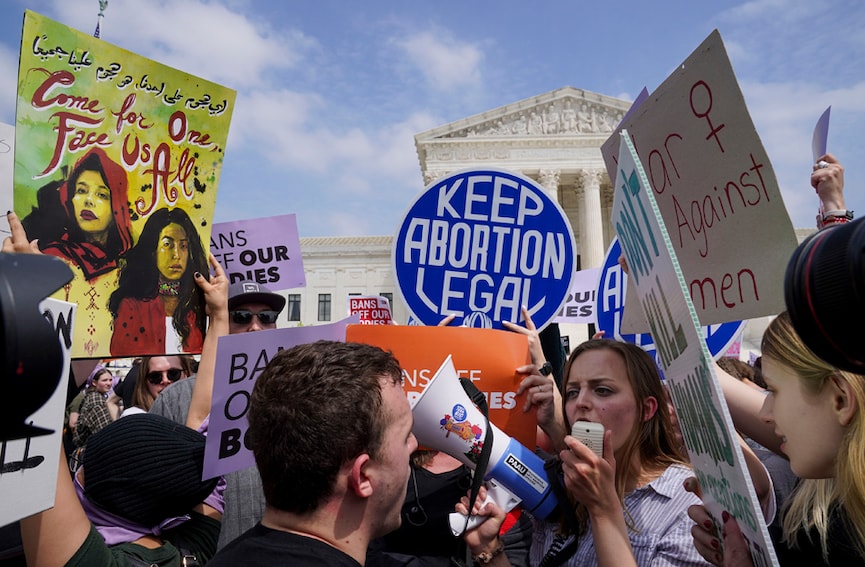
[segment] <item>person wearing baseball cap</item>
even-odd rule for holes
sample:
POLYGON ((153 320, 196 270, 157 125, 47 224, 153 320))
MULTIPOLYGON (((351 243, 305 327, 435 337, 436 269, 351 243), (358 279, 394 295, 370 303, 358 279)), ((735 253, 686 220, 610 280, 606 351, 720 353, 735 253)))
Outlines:
POLYGON ((271 329, 275 329, 278 316, 285 307, 286 299, 281 295, 273 292, 257 282, 242 281, 230 284, 228 301, 229 315, 229 333, 233 334, 271 329))

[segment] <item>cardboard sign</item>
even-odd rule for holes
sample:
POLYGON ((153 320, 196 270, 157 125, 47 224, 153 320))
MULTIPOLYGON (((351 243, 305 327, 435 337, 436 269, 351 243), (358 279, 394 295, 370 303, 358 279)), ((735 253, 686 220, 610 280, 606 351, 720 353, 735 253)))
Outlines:
MULTIPOLYGON (((714 31, 623 124, 646 168, 648 179, 681 266, 689 293, 703 325, 774 315, 784 310, 783 281, 787 261, 798 242, 783 202, 774 171, 750 117, 719 33, 714 31)), ((611 181, 619 174, 615 165, 621 139, 617 131, 601 147, 611 181)), ((644 322, 637 317, 638 327, 624 329, 630 333, 649 331, 644 322)), ((627 304, 625 310, 637 309, 636 305, 627 304)))
MULTIPOLYGON (((629 283, 628 276, 617 262, 622 253, 621 245, 618 237, 614 237, 606 256, 597 285, 597 295, 598 299, 596 307, 598 330, 605 330, 605 337, 636 344, 644 349, 660 363, 654 341, 650 333, 627 333, 623 331, 624 325, 622 321, 627 297, 637 298, 637 291, 629 283)), ((740 337, 746 325, 745 320, 712 325, 702 325, 702 334, 711 355, 715 360, 724 355, 740 337)), ((643 314, 639 313, 642 319, 643 314)))
POLYGON ((348 296, 348 312, 350 316, 355 315, 359 318, 360 324, 371 325, 388 325, 393 324, 391 310, 388 299, 382 296, 348 296))
POLYGON ((649 325, 677 414, 693 468, 702 488, 703 500, 717 527, 723 526, 722 512, 726 511, 735 517, 748 543, 753 563, 757 566, 778 565, 757 498, 736 436, 736 432, 712 363, 712 359, 700 334, 700 323, 677 259, 674 245, 665 227, 646 174, 627 132, 623 131, 623 141, 619 152, 612 221, 625 254, 638 296, 630 301, 641 308, 649 325))
POLYGON ((446 357, 451 354, 459 376, 471 379, 479 390, 485 393, 489 409, 489 420, 528 448, 535 448, 537 421, 534 412, 524 413, 525 394, 517 397, 516 390, 523 377, 515 372, 515 368, 531 363, 527 338, 523 335, 508 331, 460 327, 414 326, 383 326, 349 325, 346 334, 346 341, 371 344, 393 352, 404 371, 404 388, 410 401, 415 400, 430 381, 446 357))
POLYGON ((74 322, 77 305, 49 298, 40 302, 40 310, 55 329, 63 354, 63 362, 59 376, 27 376, 31 379, 58 380, 53 394, 40 408, 27 418, 26 423, 50 432, 20 439, 0 440, 0 503, 0 525, 4 525, 50 508, 54 505, 54 501, 62 435, 74 322))
POLYGON ((272 358, 281 350, 320 340, 345 341, 347 324, 357 322, 357 318, 349 318, 326 325, 277 329, 223 336, 219 338, 210 417, 203 470, 203 479, 223 475, 255 465, 253 453, 246 444, 246 435, 248 424, 246 416, 249 406, 250 396, 256 380, 272 358))
POLYGON ((289 214, 271 217, 227 222, 214 224, 210 242, 211 251, 220 263, 232 283, 243 281, 252 281, 265 285, 273 291, 305 287, 306 281, 295 214, 289 214))
POLYGON ((412 317, 427 325, 435 325, 448 315, 456 315, 455 324, 480 328, 502 328, 502 321, 521 322, 521 307, 526 305, 537 328, 542 329, 557 315, 570 291, 577 254, 571 227, 565 214, 537 183, 519 174, 500 170, 484 169, 458 172, 434 181, 415 199, 405 215, 395 239, 392 257, 398 291, 404 299, 412 317))
POLYGON ((572 286, 564 305, 554 320, 557 323, 585 324, 596 323, 596 295, 597 283, 600 272, 600 268, 592 268, 577 271, 572 280, 572 286))
POLYGON ((14 207, 31 239, 38 238, 44 252, 64 259, 76 275, 72 282, 53 296, 81 305, 74 335, 73 358, 98 358, 179 352, 200 352, 205 328, 204 298, 192 275, 209 271, 207 253, 218 182, 236 92, 155 62, 27 10, 24 19, 17 90, 14 189, 14 207))

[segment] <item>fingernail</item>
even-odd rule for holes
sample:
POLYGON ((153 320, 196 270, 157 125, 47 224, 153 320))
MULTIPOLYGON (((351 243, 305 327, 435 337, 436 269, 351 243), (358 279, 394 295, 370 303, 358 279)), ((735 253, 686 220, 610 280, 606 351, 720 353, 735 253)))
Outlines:
POLYGON ((197 279, 202 277, 201 273, 199 272, 195 272, 193 277, 197 279))
POLYGON ((730 516, 730 515, 727 511, 723 511, 722 514, 722 521, 725 523, 729 520, 730 516))
POLYGON ((690 478, 689 478, 684 481, 684 489, 687 491, 691 491, 692 487, 692 482, 690 478))
POLYGON ((712 530, 714 526, 714 524, 711 520, 707 519, 708 520, 705 520, 703 524, 704 526, 707 530, 712 530))
POLYGON ((718 540, 713 538, 710 542, 711 547, 716 550, 719 549, 720 545, 719 541, 718 540))

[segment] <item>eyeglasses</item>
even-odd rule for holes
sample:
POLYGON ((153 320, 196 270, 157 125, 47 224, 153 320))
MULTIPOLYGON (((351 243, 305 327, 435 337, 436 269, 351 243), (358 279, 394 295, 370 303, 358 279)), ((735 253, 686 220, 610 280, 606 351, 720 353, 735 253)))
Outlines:
POLYGON ((257 313, 247 310, 235 310, 230 312, 232 320, 235 324, 242 325, 249 325, 252 321, 253 317, 257 317, 259 321, 262 325, 269 325, 275 323, 280 312, 273 310, 263 310, 257 313))
POLYGON ((172 368, 165 371, 153 371, 146 374, 145 378, 150 384, 155 385, 161 384, 163 380, 163 376, 167 376, 168 380, 173 383, 180 379, 183 374, 183 370, 174 368, 172 368))

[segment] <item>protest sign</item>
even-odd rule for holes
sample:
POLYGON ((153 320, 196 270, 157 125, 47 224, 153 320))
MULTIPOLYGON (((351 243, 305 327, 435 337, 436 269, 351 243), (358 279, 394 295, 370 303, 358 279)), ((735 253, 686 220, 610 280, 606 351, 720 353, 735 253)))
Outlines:
POLYGON ((365 325, 388 325, 393 324, 391 309, 387 298, 380 296, 348 296, 348 311, 349 315, 356 315, 359 319, 360 324, 365 325))
POLYGON ((553 321, 559 323, 584 324, 596 323, 596 294, 598 278, 600 274, 600 268, 592 268, 577 271, 573 277, 570 291, 563 306, 553 321))
POLYGON ((194 272, 208 273, 207 251, 219 177, 236 92, 144 58, 29 11, 25 12, 17 90, 14 189, 14 207, 31 239, 38 238, 43 252, 64 258, 76 277, 54 296, 81 305, 74 335, 73 357, 93 358, 200 351, 205 327, 204 297, 193 279, 194 272))
POLYGON ((830 119, 831 106, 829 106, 821 115, 816 124, 812 137, 812 160, 816 163, 820 157, 827 153, 829 119, 830 119))
POLYGON ((13 200, 12 196, 13 192, 14 142, 14 127, 4 123, 0 123, 0 210, 5 211, 13 210, 13 200))
MULTIPOLYGON (((774 171, 750 117, 719 33, 715 30, 623 123, 645 165, 652 190, 680 263, 690 295, 702 324, 712 324, 776 314, 784 309, 783 282, 787 261, 798 242, 783 202, 774 171)), ((616 131, 601 147, 611 181, 617 177, 616 160, 621 137, 616 131)), ((649 331, 642 319, 625 317, 641 323, 637 327, 624 329, 630 333, 649 331)), ((628 304, 625 311, 638 308, 628 304)))
MULTIPOLYGON (((74 320, 77 308, 75 304, 48 298, 40 303, 39 309, 54 329, 63 354, 63 362, 56 375, 25 376, 29 380, 56 381, 56 387, 49 399, 25 420, 27 424, 42 431, 31 436, 20 438, 6 438, 6 431, 0 440, 0 503, 0 525, 4 525, 47 509, 53 506, 62 438, 64 413, 66 404, 67 382, 71 353, 74 320)), ((7 397, 7 401, 22 405, 28 404, 28 400, 7 397)), ((34 384, 33 391, 38 391, 34 384)))
POLYGON ((615 230, 620 240, 637 293, 632 302, 640 307, 649 325, 677 414, 694 473, 701 485, 704 502, 718 530, 723 526, 722 512, 726 511, 736 518, 747 541, 754 565, 762 567, 778 563, 722 391, 714 370, 712 359, 699 332, 700 323, 677 259, 674 246, 666 229, 648 179, 627 131, 623 131, 618 160, 612 219, 615 230))
POLYGON ((454 364, 460 376, 470 379, 486 396, 489 409, 489 419, 503 431, 530 448, 535 447, 537 422, 534 412, 523 412, 525 394, 517 397, 516 390, 523 377, 515 372, 515 368, 531 363, 527 338, 521 334, 508 331, 459 327, 417 326, 380 326, 350 325, 346 332, 346 341, 371 344, 393 352, 403 369, 405 391, 411 403, 417 399, 448 355, 452 355, 454 364))
POLYGON ((542 329, 556 316, 567 298, 577 256, 572 229, 561 207, 533 180, 518 174, 501 170, 485 169, 456 172, 433 182, 412 202, 395 237, 392 258, 398 292, 402 295, 412 317, 427 325, 434 325, 450 314, 455 315, 455 324, 483 328, 502 328, 502 321, 521 323, 521 307, 525 305, 538 328, 542 329))
MULTIPOLYGON (((614 237, 601 268, 601 275, 597 283, 597 300, 596 308, 598 331, 605 331, 605 337, 632 343, 642 347, 659 362, 657 349, 650 333, 624 333, 622 320, 627 297, 637 298, 636 289, 629 285, 629 278, 617 261, 623 252, 618 237, 614 237)), ((725 355, 741 336, 746 324, 743 320, 713 325, 702 325, 702 334, 710 354, 715 359, 725 355)), ((642 311, 638 316, 643 317, 642 311)))
POLYGON ((205 479, 247 468, 255 464, 254 457, 246 441, 248 425, 246 415, 249 407, 250 397, 255 381, 278 351, 319 340, 346 341, 346 326, 350 323, 357 323, 357 318, 348 318, 328 325, 287 328, 223 336, 219 338, 210 417, 203 470, 205 479))
POLYGON ((252 281, 265 285, 273 291, 305 287, 306 281, 295 214, 270 217, 218 223, 213 225, 210 243, 211 251, 220 263, 232 283, 243 281, 252 281))

